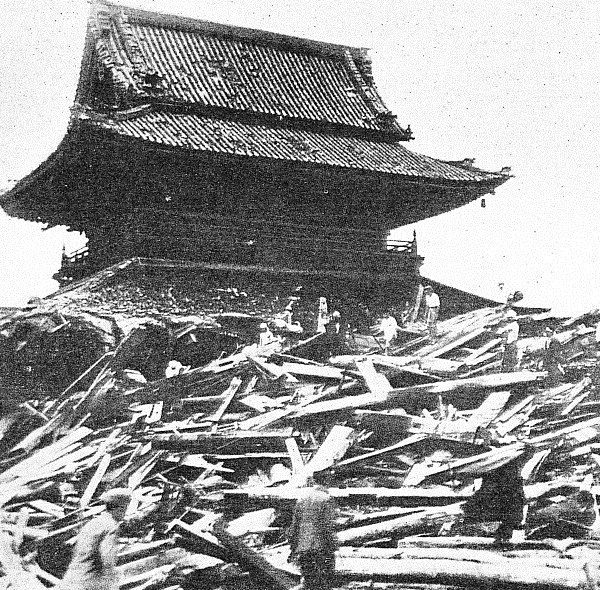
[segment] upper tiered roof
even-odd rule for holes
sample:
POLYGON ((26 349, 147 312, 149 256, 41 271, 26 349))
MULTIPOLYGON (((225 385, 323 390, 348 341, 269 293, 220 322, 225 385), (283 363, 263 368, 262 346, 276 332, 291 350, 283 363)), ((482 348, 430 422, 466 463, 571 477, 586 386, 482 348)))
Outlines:
POLYGON ((413 137, 409 126, 402 126, 380 96, 374 83, 368 50, 134 9, 99 0, 93 0, 79 82, 69 132, 52 157, 2 197, 2 205, 9 213, 50 222, 72 223, 65 211, 73 211, 78 197, 64 197, 55 171, 61 169, 63 176, 77 178, 76 151, 97 141, 108 151, 114 145, 170 150, 176 158, 220 155, 243 159, 247 166, 256 160, 323 169, 334 172, 341 170, 383 175, 394 183, 407 182, 447 187, 457 193, 414 210, 409 220, 421 219, 461 205, 491 191, 510 177, 506 170, 494 174, 474 167, 471 160, 447 162, 412 152, 402 144, 413 137))
POLYGON ((77 99, 83 106, 114 111, 136 104, 186 107, 195 111, 217 110, 221 115, 253 116, 272 122, 300 123, 310 125, 344 127, 348 131, 368 131, 383 132, 397 139, 409 139, 410 133, 400 127, 374 87, 367 50, 312 41, 266 32, 153 13, 96 2, 90 20, 86 61, 77 99))

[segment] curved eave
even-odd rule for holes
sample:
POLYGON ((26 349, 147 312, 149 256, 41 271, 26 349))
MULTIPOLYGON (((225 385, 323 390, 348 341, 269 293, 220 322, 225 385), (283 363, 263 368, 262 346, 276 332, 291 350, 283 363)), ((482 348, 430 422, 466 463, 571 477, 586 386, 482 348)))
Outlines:
POLYGON ((51 155, 29 174, 20 180, 8 191, 0 196, 0 206, 8 215, 30 221, 45 222, 54 225, 61 225, 60 221, 56 220, 52 221, 46 210, 38 204, 34 204, 33 200, 41 196, 35 192, 36 186, 40 188, 51 179, 53 172, 61 166, 70 145, 71 138, 68 132, 59 145, 51 155))
MULTIPOLYGON (((371 162, 379 163, 379 170, 376 165, 363 166, 356 160, 348 162, 332 159, 327 161, 315 157, 315 153, 306 153, 302 150, 293 157, 282 151, 280 140, 259 142, 264 149, 250 154, 247 147, 242 148, 234 143, 225 146, 200 149, 198 145, 187 145, 173 134, 170 141, 154 141, 118 132, 115 128, 89 121, 73 125, 54 152, 37 168, 0 197, 0 205, 10 215, 33 221, 40 221, 55 225, 68 224, 65 214, 65 204, 48 187, 54 176, 66 167, 74 165, 79 147, 82 143, 92 144, 96 141, 144 150, 153 150, 178 154, 187 158, 203 157, 252 159, 262 164, 276 161, 307 169, 336 170, 352 174, 386 176, 393 182, 415 186, 419 189, 430 187, 442 190, 446 196, 435 203, 429 203, 424 215, 419 215, 420 220, 464 205, 490 192, 508 180, 509 176, 470 169, 466 170, 410 151, 400 145, 348 137, 329 137, 325 134, 309 133, 304 130, 284 130, 300 141, 307 141, 323 154, 327 155, 332 144, 335 149, 349 145, 374 146, 384 151, 388 160, 377 160, 378 154, 370 154, 371 162), (394 163, 389 160, 390 146, 408 158, 408 171, 393 170, 394 163), (428 166, 433 165, 456 171, 457 178, 433 174, 419 174, 419 165, 428 166)), ((267 129, 267 134, 283 131, 267 129)))

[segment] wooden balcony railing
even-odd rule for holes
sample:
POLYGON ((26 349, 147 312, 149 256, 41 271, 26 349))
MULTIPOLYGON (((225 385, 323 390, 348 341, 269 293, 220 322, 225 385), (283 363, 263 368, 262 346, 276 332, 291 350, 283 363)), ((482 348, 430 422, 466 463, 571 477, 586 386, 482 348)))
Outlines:
MULTIPOLYGON (((159 258, 234 265, 254 265, 278 269, 350 272, 364 272, 374 274, 396 273, 416 270, 420 260, 417 254, 416 241, 389 240, 384 233, 361 229, 333 227, 290 222, 284 218, 246 219, 213 215, 185 214, 143 209, 135 211, 126 221, 126 230, 121 233, 120 243, 110 244, 111 256, 159 258)), ((78 265, 85 261, 88 252, 83 249, 65 258, 65 264, 78 265)))

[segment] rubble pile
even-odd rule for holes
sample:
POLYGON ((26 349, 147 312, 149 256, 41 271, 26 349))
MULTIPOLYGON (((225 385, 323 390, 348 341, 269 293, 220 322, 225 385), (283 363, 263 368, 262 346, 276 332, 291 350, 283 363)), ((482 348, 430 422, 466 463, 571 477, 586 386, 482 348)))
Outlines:
MULTIPOLYGON (((299 285, 295 279, 272 281, 252 273, 245 275, 239 272, 225 281, 221 274, 198 269, 190 279, 190 272, 178 276, 174 269, 169 269, 167 278, 160 275, 161 269, 139 266, 138 259, 130 259, 99 272, 92 276, 66 287, 63 292, 53 296, 52 300, 58 303, 62 312, 99 314, 116 318, 135 318, 139 319, 190 316, 202 318, 225 313, 242 313, 268 318, 277 317, 283 315, 292 293, 296 300, 295 317, 300 324, 306 326, 316 324, 316 310, 312 302, 320 295, 307 279, 304 285, 299 285)), ((367 329, 373 320, 367 307, 353 295, 345 294, 329 301, 333 307, 342 307, 352 311, 347 319, 356 328, 367 329)))
MULTIPOLYGON (((149 323, 124 332, 94 319, 95 331, 86 331, 67 315, 53 315, 49 325, 38 310, 0 322, 3 358, 35 348, 39 359, 62 330, 73 330, 66 342, 91 350, 84 366, 64 370, 75 377, 59 384, 54 371, 51 386, 28 389, 25 382, 0 417, 0 567, 4 586, 54 587, 66 571, 75 537, 83 524, 103 510, 98 498, 107 488, 126 487, 134 492, 120 535, 120 587, 129 589, 230 588, 291 588, 300 584, 298 569, 288 561, 287 533, 295 501, 314 472, 330 473, 329 492, 339 505, 337 574, 339 587, 435 584, 445 587, 514 587, 557 588, 595 587, 600 560, 596 539, 600 529, 596 499, 600 462, 600 418, 595 331, 598 315, 563 320, 546 315, 520 316, 519 367, 502 373, 503 340, 497 334, 507 312, 502 307, 477 310, 439 323, 434 341, 416 323, 404 327, 389 354, 383 354, 378 334, 348 334, 343 342, 327 333, 292 339, 275 339, 266 346, 223 340, 223 331, 211 328, 216 344, 202 355, 183 357, 184 345, 207 339, 205 319, 167 326, 149 323), (526 518, 511 520, 507 537, 498 534, 515 509, 526 518), (561 354, 549 356, 553 339, 561 354), (506 492, 513 482, 518 492, 506 492), (21 328, 29 318, 29 332, 21 328)), ((14 392, 5 367, 1 383, 7 398, 14 392)), ((63 343, 55 353, 54 367, 68 348, 63 343)))

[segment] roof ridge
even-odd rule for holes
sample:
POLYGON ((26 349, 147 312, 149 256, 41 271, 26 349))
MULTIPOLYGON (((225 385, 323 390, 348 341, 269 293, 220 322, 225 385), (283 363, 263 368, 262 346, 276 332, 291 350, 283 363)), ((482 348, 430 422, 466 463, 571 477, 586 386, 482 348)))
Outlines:
POLYGON ((101 5, 110 10, 116 11, 121 9, 126 10, 129 17, 136 21, 144 21, 180 29, 199 31, 216 35, 229 36, 253 41, 264 40, 268 45, 278 44, 315 51, 327 55, 343 55, 344 49, 359 53, 368 50, 369 48, 334 43, 279 33, 272 31, 210 21, 198 18, 162 12, 151 11, 137 8, 109 0, 91 0, 92 5, 101 5))

